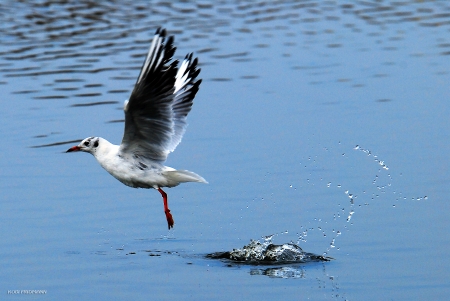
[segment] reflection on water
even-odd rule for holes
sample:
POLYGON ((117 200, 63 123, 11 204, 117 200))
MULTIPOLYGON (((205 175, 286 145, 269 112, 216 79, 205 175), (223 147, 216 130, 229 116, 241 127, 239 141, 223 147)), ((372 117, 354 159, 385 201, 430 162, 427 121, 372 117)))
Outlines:
MULTIPOLYGON (((78 139, 74 140, 66 141, 52 143, 48 144, 44 144, 40 145, 31 146, 31 148, 35 148, 48 147, 64 145, 69 144, 76 143, 80 143, 78 142, 82 139, 78 139)), ((39 136, 45 137, 48 135, 41 135, 39 136)), ((42 138, 40 137, 35 137, 38 138, 42 138)))
POLYGON ((116 104, 120 102, 116 101, 98 101, 100 102, 96 102, 82 103, 72 104, 71 107, 79 107, 94 106, 101 105, 116 104))
MULTIPOLYGON (((0 5, 0 12, 3 25, 0 31, 3 37, 0 69, 6 84, 24 77, 39 79, 40 85, 34 85, 32 90, 18 86, 14 93, 32 93, 34 99, 70 99, 87 96, 91 99, 103 99, 110 94, 126 95, 128 90, 122 89, 104 91, 102 82, 95 81, 95 75, 101 75, 101 79, 116 81, 133 80, 138 72, 153 32, 162 23, 171 23, 171 33, 182 39, 184 44, 201 54, 201 64, 213 64, 217 60, 227 60, 235 62, 253 61, 252 49, 234 51, 217 42, 236 32, 244 38, 262 34, 267 42, 254 44, 255 49, 274 47, 272 41, 275 34, 283 41, 283 57, 288 58, 297 50, 310 48, 309 44, 323 41, 318 36, 329 36, 323 46, 333 49, 344 46, 346 41, 339 37, 338 31, 345 30, 371 36, 385 51, 396 51, 402 44, 404 37, 403 31, 391 32, 386 28, 400 24, 414 24, 425 27, 438 27, 450 24, 449 6, 447 2, 360 2, 343 4, 337 1, 286 2, 282 1, 266 2, 242 1, 236 6, 226 2, 197 4, 190 2, 179 3, 167 2, 126 1, 116 2, 41 1, 25 2, 8 1, 0 5), (300 34, 306 37, 301 45, 295 42, 300 34), (114 55, 114 62, 104 59, 114 55), (276 20, 282 20, 284 25, 280 25, 276 20), (334 36, 335 43, 328 42, 334 36), (206 43, 215 47, 203 47, 206 43), (111 77, 119 72, 122 76, 111 77)), ((429 51, 443 55, 450 54, 450 43, 438 42, 429 51)), ((258 76, 237 74, 235 78, 210 78, 214 80, 252 79, 258 76)), ((313 73, 316 68, 329 69, 329 65, 316 66, 291 66, 295 69, 307 68, 313 73)), ((369 49, 361 48, 363 52, 369 49)))
POLYGON ((306 276, 305 270, 301 267, 278 267, 274 268, 270 268, 260 269, 262 268, 255 269, 255 268, 250 270, 250 275, 260 275, 267 276, 273 278, 282 278, 286 279, 291 278, 305 278, 306 276))

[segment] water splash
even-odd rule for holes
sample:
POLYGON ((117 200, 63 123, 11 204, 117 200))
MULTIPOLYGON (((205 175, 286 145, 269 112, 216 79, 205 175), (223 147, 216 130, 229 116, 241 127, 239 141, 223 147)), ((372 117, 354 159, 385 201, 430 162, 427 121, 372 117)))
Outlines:
POLYGON ((329 261, 333 258, 302 251, 304 250, 297 244, 292 242, 278 245, 272 243, 273 235, 263 237, 262 241, 258 240, 251 240, 250 243, 241 248, 235 249, 229 252, 218 252, 206 255, 207 258, 216 259, 223 259, 230 260, 234 262, 255 265, 304 263, 311 262, 329 261))
POLYGON ((354 150, 358 150, 363 152, 367 154, 369 156, 373 156, 374 160, 384 169, 387 170, 389 170, 389 168, 385 163, 383 160, 377 159, 379 158, 375 155, 372 155, 372 154, 371 150, 365 149, 358 145, 357 144, 354 148, 354 150))
MULTIPOLYGON (((307 225, 301 225, 297 233, 297 241, 278 245, 272 242, 273 238, 279 234, 264 236, 259 240, 251 240, 250 243, 241 248, 235 249, 229 252, 219 252, 207 255, 208 258, 225 260, 241 264, 258 265, 291 264, 322 261, 328 261, 333 258, 327 257, 330 252, 340 250, 340 246, 336 244, 343 233, 349 231, 354 221, 353 215, 363 206, 368 206, 371 200, 380 200, 385 197, 390 197, 389 192, 395 195, 397 201, 401 199, 407 199, 401 192, 394 190, 393 178, 386 163, 371 151, 357 145, 354 149, 365 153, 370 161, 375 162, 376 170, 368 179, 368 183, 371 183, 370 187, 366 185, 364 190, 359 190, 354 187, 350 187, 345 183, 339 183, 336 179, 330 181, 324 177, 316 177, 311 173, 304 178, 308 185, 313 185, 319 181, 323 181, 322 185, 328 189, 337 189, 341 197, 345 195, 346 202, 337 204, 338 210, 333 213, 333 223, 341 221, 339 225, 335 224, 332 230, 326 219, 316 217, 307 225), (316 239, 319 234, 328 241, 324 251, 321 255, 306 252, 299 246, 316 239)), ((293 270, 285 269, 272 269, 258 269, 252 270, 251 274, 265 275, 270 277, 295 278, 301 277, 301 272, 298 268, 293 270)), ((427 200, 427 196, 408 198, 416 201, 427 200)), ((319 167, 313 157, 308 157, 306 161, 314 161, 314 167, 319 167)), ((289 188, 295 188, 296 183, 288 183, 289 188)), ((329 151, 328 147, 325 151, 329 151)))
POLYGON ((347 218, 347 222, 351 222, 350 221, 354 213, 354 210, 351 210, 349 213, 348 217, 347 218))
MULTIPOLYGON (((375 155, 369 150, 362 147, 358 145, 357 145, 352 149, 361 151, 367 154, 367 156, 371 156, 375 159, 374 160, 382 169, 378 170, 380 174, 383 170, 389 170, 389 168, 386 164, 384 160, 379 159, 377 155, 375 155)), ((378 183, 380 179, 379 175, 375 175, 375 177, 372 183, 373 184, 378 186, 377 187, 377 189, 381 191, 381 193, 386 193, 386 189, 392 187, 392 183, 393 179, 390 173, 388 173, 387 176, 387 183, 384 185, 378 185, 376 184, 378 183)), ((419 200, 419 201, 428 199, 425 197, 413 197, 410 199, 415 200, 419 200)), ((399 176, 402 176, 401 172, 399 176)), ((380 195, 376 195, 377 198, 380 195)), ((396 194, 395 190, 393 193, 396 194)))

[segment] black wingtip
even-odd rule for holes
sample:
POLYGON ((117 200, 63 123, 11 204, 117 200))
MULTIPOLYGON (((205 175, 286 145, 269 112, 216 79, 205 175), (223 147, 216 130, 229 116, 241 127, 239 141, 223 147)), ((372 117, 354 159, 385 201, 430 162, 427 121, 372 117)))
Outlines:
POLYGON ((155 33, 155 35, 158 35, 164 37, 166 36, 166 29, 162 27, 158 27, 155 33))
POLYGON ((195 79, 196 78, 197 78, 201 70, 199 67, 198 69, 194 69, 196 70, 192 73, 191 77, 195 79))

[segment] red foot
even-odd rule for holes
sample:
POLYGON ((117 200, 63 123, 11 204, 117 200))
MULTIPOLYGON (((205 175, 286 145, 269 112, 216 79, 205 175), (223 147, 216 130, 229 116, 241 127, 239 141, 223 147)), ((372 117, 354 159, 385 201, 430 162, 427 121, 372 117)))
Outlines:
POLYGON ((166 210, 168 211, 165 211, 165 213, 168 225, 168 226, 169 231, 172 227, 173 229, 174 222, 173 218, 170 212, 170 210, 166 210))
POLYGON ((168 229, 170 230, 174 225, 174 221, 172 216, 168 207, 167 194, 160 188, 158 188, 158 190, 161 194, 163 198, 164 206, 164 210, 166 217, 166 218, 168 225, 168 229))

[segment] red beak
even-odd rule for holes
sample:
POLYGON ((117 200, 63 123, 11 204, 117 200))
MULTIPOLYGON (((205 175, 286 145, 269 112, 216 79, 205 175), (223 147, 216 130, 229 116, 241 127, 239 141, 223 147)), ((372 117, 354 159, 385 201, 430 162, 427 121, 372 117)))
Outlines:
POLYGON ((73 152, 80 151, 80 147, 78 146, 74 146, 70 148, 65 152, 73 152))

